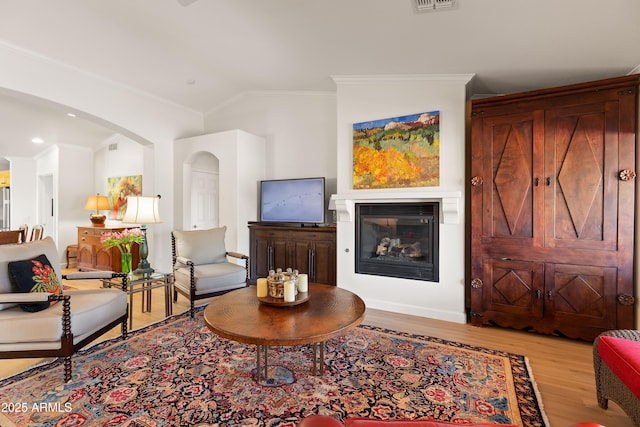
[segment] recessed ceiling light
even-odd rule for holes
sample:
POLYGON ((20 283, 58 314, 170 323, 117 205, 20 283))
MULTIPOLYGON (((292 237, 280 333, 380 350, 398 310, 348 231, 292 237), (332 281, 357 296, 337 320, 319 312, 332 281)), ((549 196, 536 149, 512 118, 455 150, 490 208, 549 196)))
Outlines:
POLYGON ((42 138, 36 137, 32 139, 32 142, 35 143, 39 144, 44 142, 44 140, 42 138))
POLYGON ((66 113, 68 115, 66 116, 72 117, 76 117, 76 114, 70 112, 66 113))

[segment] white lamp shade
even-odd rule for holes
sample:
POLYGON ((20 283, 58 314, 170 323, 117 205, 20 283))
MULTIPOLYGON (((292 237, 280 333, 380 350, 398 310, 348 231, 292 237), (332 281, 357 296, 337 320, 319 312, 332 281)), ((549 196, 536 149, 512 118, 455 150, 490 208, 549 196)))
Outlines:
POLYGON ((123 223, 143 224, 150 224, 161 223, 158 206, 159 197, 135 196, 127 196, 127 208, 123 219, 122 220, 123 223))

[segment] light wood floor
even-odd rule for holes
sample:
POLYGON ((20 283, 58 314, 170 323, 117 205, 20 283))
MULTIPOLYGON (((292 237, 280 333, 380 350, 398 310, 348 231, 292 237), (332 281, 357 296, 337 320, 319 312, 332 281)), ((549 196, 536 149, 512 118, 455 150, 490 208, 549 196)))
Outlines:
MULTIPOLYGON (((602 410, 597 406, 592 362, 592 345, 589 343, 494 327, 478 327, 371 309, 367 309, 364 323, 385 328, 417 334, 427 335, 479 346, 521 354, 527 356, 551 427, 568 427, 575 423, 587 421, 596 422, 609 427, 633 427, 632 423, 615 403, 610 402, 608 410, 602 410)), ((163 289, 155 289, 152 300, 153 304, 151 313, 140 313, 140 301, 135 300, 133 329, 164 319, 163 289)), ((23 359, 19 360, 0 360, 0 378, 12 375, 42 361, 34 359, 23 359)), ((174 314, 185 312, 189 307, 184 297, 180 296, 173 308, 174 314)), ((72 281, 67 284, 76 288, 95 287, 97 282, 72 281)), ((103 337, 118 335, 118 327, 103 337)))

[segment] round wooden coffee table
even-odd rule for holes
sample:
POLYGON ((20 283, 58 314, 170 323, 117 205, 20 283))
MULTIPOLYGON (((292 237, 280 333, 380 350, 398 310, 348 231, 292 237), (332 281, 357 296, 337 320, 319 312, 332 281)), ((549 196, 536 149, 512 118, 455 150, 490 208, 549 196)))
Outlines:
POLYGON ((322 375, 324 371, 324 342, 331 338, 341 335, 359 325, 364 318, 365 312, 365 305, 362 299, 353 293, 335 286, 309 283, 309 300, 297 305, 280 307, 262 303, 257 299, 255 286, 235 290, 215 298, 204 310, 204 321, 213 332, 222 337, 239 342, 256 345, 256 380, 260 382, 263 372, 265 380, 267 375, 267 352, 269 346, 288 346, 313 344, 313 375, 322 375), (265 360, 261 363, 261 352, 265 360), (320 369, 315 369, 318 362, 320 369))

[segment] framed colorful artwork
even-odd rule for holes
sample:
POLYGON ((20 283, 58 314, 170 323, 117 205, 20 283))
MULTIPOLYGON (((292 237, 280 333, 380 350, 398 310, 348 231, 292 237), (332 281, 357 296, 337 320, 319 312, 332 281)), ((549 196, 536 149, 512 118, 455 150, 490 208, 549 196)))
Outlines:
POLYGON ((353 124, 353 189, 360 189, 439 186, 439 168, 440 162, 439 111, 421 113, 353 124))
POLYGON ((111 210, 110 219, 117 220, 122 220, 126 211, 127 203, 127 196, 132 195, 142 195, 142 175, 136 175, 134 176, 112 177, 107 178, 107 194, 111 210))

